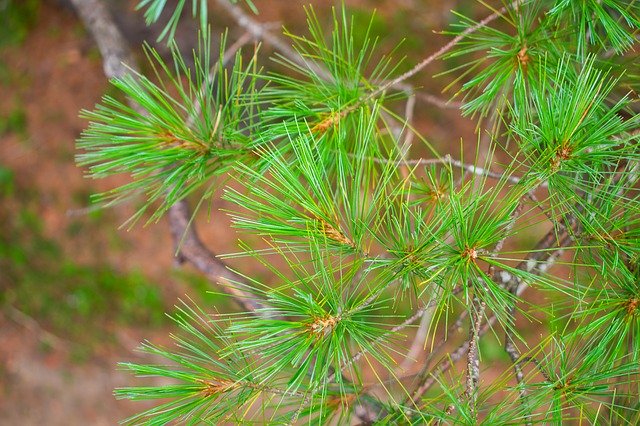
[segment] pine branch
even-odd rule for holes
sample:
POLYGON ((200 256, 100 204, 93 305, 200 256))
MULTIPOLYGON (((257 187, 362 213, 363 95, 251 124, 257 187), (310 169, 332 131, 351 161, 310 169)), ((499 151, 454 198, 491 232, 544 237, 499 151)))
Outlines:
POLYGON ((125 76, 136 70, 136 62, 130 50, 126 41, 112 19, 109 12, 101 0, 71 0, 72 4, 86 27, 92 35, 100 51, 103 61, 103 67, 105 75, 108 79, 125 76))
POLYGON ((426 93, 418 92, 417 91, 416 95, 418 99, 423 101, 436 107, 442 109, 451 109, 458 110, 463 106, 463 102, 456 101, 450 100, 445 101, 435 96, 426 93))
MULTIPOLYGON (((533 274, 545 273, 573 240, 571 236, 565 236, 556 246, 557 236, 556 232, 553 228, 537 243, 535 248, 530 255, 518 265, 517 269, 525 270, 533 274), (548 252, 548 248, 558 247, 555 251, 548 252)), ((417 404, 422 396, 436 383, 438 377, 450 368, 468 352, 471 340, 467 340, 455 350, 449 354, 448 358, 444 360, 431 371, 427 370, 421 373, 421 378, 411 396, 411 400, 417 404)), ((506 271, 497 271, 492 278, 507 289, 513 289, 516 295, 522 294, 529 285, 521 280, 516 276, 506 271)), ((497 317, 493 314, 478 331, 478 336, 482 336, 488 332, 497 321, 497 317)))
POLYGON ((252 18, 248 15, 237 5, 232 3, 228 0, 216 0, 216 3, 230 14, 239 26, 243 28, 252 35, 256 39, 263 40, 281 52, 283 55, 302 66, 310 66, 316 71, 323 74, 327 77, 326 71, 319 65, 302 59, 298 53, 288 44, 279 37, 268 30, 265 25, 252 18))
POLYGON ((471 324, 468 343, 467 360, 467 375, 465 395, 469 403, 472 416, 477 420, 477 407, 476 409, 477 399, 478 385, 480 377, 479 352, 478 348, 480 335, 479 334, 485 311, 486 303, 474 297, 474 302, 472 307, 471 324))
MULTIPOLYGON (((326 69, 320 64, 308 58, 302 58, 298 51, 291 48, 289 44, 276 35, 269 31, 265 25, 254 19, 244 12, 241 7, 232 3, 228 0, 216 0, 217 4, 228 12, 235 20, 238 25, 253 35, 256 39, 263 40, 274 47, 285 57, 294 63, 302 67, 308 67, 327 80, 331 80, 330 75, 326 69)), ((458 109, 463 105, 459 102, 443 100, 433 95, 418 92, 416 96, 423 101, 439 108, 448 109, 458 109)), ((412 94, 414 90, 412 86, 402 82, 421 70, 424 66, 438 58, 434 57, 410 75, 405 78, 399 79, 391 84, 389 83, 384 83, 385 89, 376 94, 369 97, 370 98, 376 97, 391 86, 412 94)), ((447 51, 460 40, 457 40, 453 45, 440 53, 439 57, 447 51)), ((485 22, 485 25, 495 19, 494 17, 485 22)))
MULTIPOLYGON (((238 286, 244 282, 244 278, 233 272, 220 260, 204 246, 191 224, 191 216, 186 201, 183 200, 171 207, 169 213, 171 232, 181 260, 185 260, 191 263, 214 283, 223 284, 223 289, 229 294, 242 306, 251 311, 263 306, 255 297, 241 290, 238 286)), ((105 74, 108 78, 120 78, 128 76, 136 69, 135 60, 125 40, 101 0, 71 0, 85 26, 89 29, 97 43, 103 58, 105 74)), ((141 108, 134 104, 134 108, 141 108)))
POLYGON ((224 262, 220 260, 210 251, 202 243, 195 229, 195 224, 191 223, 192 216, 186 201, 181 200, 169 209, 168 216, 170 229, 176 250, 177 256, 180 261, 187 261, 203 274, 212 282, 220 285, 223 290, 228 294, 247 312, 255 312, 266 307, 262 301, 242 288, 246 281, 244 277, 232 271, 224 262))
MULTIPOLYGON (((611 102, 619 80, 609 79, 592 56, 581 65, 570 54, 549 51, 549 64, 542 60, 543 46, 558 46, 546 36, 562 37, 538 3, 514 1, 478 22, 463 17, 456 37, 409 71, 394 78, 397 63, 386 57, 374 64, 375 42, 356 43, 346 9, 333 13, 331 36, 312 10, 307 11, 310 37, 292 35, 293 48, 227 0, 216 0, 246 31, 236 46, 252 38, 264 40, 282 53, 275 59, 291 73, 263 73, 255 67, 233 66, 230 86, 215 86, 234 95, 222 99, 206 98, 216 71, 196 67, 195 83, 179 52, 174 52, 177 78, 167 71, 173 84, 186 76, 187 90, 179 83, 177 101, 140 75, 141 86, 123 73, 120 87, 156 118, 170 117, 177 132, 155 131, 143 114, 115 102, 98 108, 87 138, 79 145, 94 150, 86 162, 98 164, 96 176, 116 170, 157 179, 149 196, 165 200, 178 260, 190 262, 242 305, 247 314, 213 317, 191 310, 178 322, 189 337, 177 340, 179 352, 148 348, 180 367, 132 365, 133 372, 177 379, 177 386, 124 389, 121 394, 141 399, 177 397, 138 416, 156 421, 215 421, 254 417, 248 405, 258 400, 276 423, 345 421, 446 423, 452 421, 502 423, 570 420, 574 408, 593 423, 600 415, 590 410, 601 402, 614 413, 616 401, 609 394, 634 385, 640 292, 636 285, 640 255, 636 163, 640 156, 634 136, 640 117, 627 114, 628 98, 611 102), (466 111, 481 110, 506 123, 506 135, 498 134, 498 124, 489 132, 486 163, 458 161, 433 151, 433 158, 409 160, 406 156, 415 136, 429 145, 418 132, 409 132, 417 95, 405 81, 437 59, 486 51, 488 56, 459 66, 467 72, 482 68, 463 88, 483 93, 466 105, 466 111), (232 175, 245 189, 227 188, 224 197, 241 210, 232 212, 234 226, 263 237, 270 247, 261 251, 242 243, 242 255, 263 263, 280 281, 275 288, 229 270, 199 239, 184 195, 214 175, 207 166, 232 175), (434 351, 440 351, 449 335, 470 321, 467 340, 431 369, 429 354, 412 390, 404 389, 404 378, 393 375, 400 332, 430 312, 436 317, 421 339, 425 339, 459 307, 465 308, 434 351), (551 318, 560 305, 575 330, 553 331, 544 355, 518 352, 515 313, 524 291, 530 284, 568 297, 544 311, 551 318), (504 348, 513 364, 490 387, 480 386, 479 340, 499 323, 505 330, 504 348), (545 273, 574 241, 575 285, 545 273), (554 227, 532 249, 508 248, 515 239, 547 218, 554 227), (373 361, 390 373, 388 381, 371 369, 392 401, 386 402, 361 379, 373 361), (387 310, 406 297, 417 304, 412 313, 389 325, 387 310), (466 356, 466 381, 451 386, 440 376, 466 356), (497 173, 491 165, 503 139, 512 163, 497 173), (404 118, 386 103, 406 93, 404 118), (433 384, 440 383, 443 396, 434 402, 422 397, 433 384), (594 269, 602 289, 584 283, 580 273, 594 269), (515 36, 488 25, 500 17, 516 30, 515 36), (264 256, 279 254, 290 269, 289 274, 264 256), (174 158, 185 168, 167 173, 163 161, 174 158), (138 138, 134 156, 127 157, 127 141, 138 138), (518 384, 514 390, 503 389, 512 376, 512 367, 518 384), (526 377, 522 364, 529 361, 538 369, 526 377), (396 404, 393 390, 406 392, 403 404, 396 404), (532 191, 544 187, 549 195, 539 201, 532 191), (525 198, 535 201, 530 211, 521 215, 525 198), (205 137, 189 138, 194 127, 204 131, 205 137), (232 105, 229 122, 222 115, 225 105, 232 105), (501 403, 492 403, 501 391, 509 394, 501 403), (218 128, 234 132, 218 139, 218 128), (125 145, 112 157, 110 148, 125 145), (228 142, 223 153, 215 143, 228 142), (167 146, 176 157, 164 155, 167 146)), ((144 188, 147 180, 136 180, 127 190, 144 188)), ((598 16, 600 24, 611 25, 609 17, 598 16)))
POLYGON ((410 70, 392 80, 387 82, 371 93, 368 97, 373 98, 384 92, 390 88, 396 86, 415 75, 427 66, 447 53, 468 35, 486 26, 501 16, 510 8, 514 8, 524 0, 515 0, 508 6, 503 7, 495 12, 486 17, 473 26, 468 28, 432 54, 424 59, 410 70))

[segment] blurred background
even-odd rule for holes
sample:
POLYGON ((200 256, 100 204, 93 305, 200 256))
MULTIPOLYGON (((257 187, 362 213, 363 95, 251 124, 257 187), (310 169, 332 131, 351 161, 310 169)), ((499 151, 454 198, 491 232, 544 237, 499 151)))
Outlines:
MULTIPOLYGON (((117 180, 89 181, 74 163, 75 141, 88 123, 78 117, 79 110, 92 108, 110 88, 103 74, 100 53, 70 5, 62 0, 0 0, 0 420, 3 424, 92 425, 113 424, 142 408, 142 404, 114 400, 113 388, 133 383, 133 378, 117 370, 117 361, 141 361, 134 349, 145 339, 163 344, 174 327, 164 313, 172 311, 179 298, 191 297, 205 309, 234 310, 229 300, 208 292, 216 289, 195 271, 175 265, 169 229, 164 221, 127 230, 118 227, 137 210, 135 202, 104 210, 91 205, 90 195, 111 188, 117 180)), ((406 58, 399 71, 408 69, 445 43, 448 38, 436 33, 452 23, 451 8, 476 17, 487 13, 478 2, 446 0, 345 0, 358 28, 365 28, 374 9, 372 33, 380 38, 378 49, 384 54, 399 45, 394 56, 406 58)), ((458 151, 461 138, 475 147, 474 122, 460 118, 456 109, 442 109, 418 100, 414 120, 415 127, 443 152, 458 151)), ((204 213, 197 223, 202 238, 215 253, 237 252, 236 232, 229 228, 229 220, 219 211, 226 203, 214 198, 210 218, 204 213)), ((109 0, 111 11, 136 53, 144 40, 153 44, 163 25, 146 28, 141 13, 135 11, 136 1, 109 0)), ((305 33, 303 2, 287 0, 253 0, 260 12, 254 19, 298 33, 305 33)), ((432 78, 442 65, 435 64, 411 81, 428 93, 446 99, 451 93, 440 93, 452 77, 432 78)), ((210 11, 214 34, 229 26, 229 44, 244 34, 225 13, 211 2, 210 11)), ((176 36, 185 52, 195 44, 195 24, 186 13, 176 36)), ((241 272, 267 280, 264 271, 246 261, 236 265, 241 272)), ((319 19, 329 19, 331 6, 341 2, 313 1, 319 19)), ((271 47, 264 45, 262 64, 268 68, 271 47)))

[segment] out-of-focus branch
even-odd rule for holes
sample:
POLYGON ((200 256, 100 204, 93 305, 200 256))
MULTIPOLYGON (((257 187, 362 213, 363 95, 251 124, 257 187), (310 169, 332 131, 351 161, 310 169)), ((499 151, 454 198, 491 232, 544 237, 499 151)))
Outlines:
POLYGON ((68 349, 73 343, 59 337, 43 328, 34 318, 26 314, 10 304, 6 307, 6 313, 8 317, 31 332, 32 334, 36 335, 44 342, 54 348, 60 350, 68 349))
POLYGON ((436 96, 426 93, 420 92, 416 92, 416 98, 428 104, 430 104, 438 108, 445 109, 452 109, 456 110, 461 108, 464 103, 459 101, 452 101, 454 100, 448 101, 444 100, 436 96))
MULTIPOLYGON (((208 249, 204 246, 191 223, 191 214, 187 203, 183 200, 170 208, 168 213, 171 232, 180 260, 189 262, 213 282, 221 284, 224 291, 232 296, 241 305, 248 310, 254 311, 263 306, 254 296, 238 287, 245 281, 243 277, 232 271, 208 249)), ((71 0, 73 5, 84 24, 91 33, 98 46, 103 59, 105 75, 109 78, 123 77, 137 69, 133 55, 120 31, 114 22, 109 12, 101 0, 71 0)), ((131 106, 140 109, 138 105, 131 106)))
POLYGON ((255 39, 262 40, 269 44, 282 53, 287 58, 294 61, 300 65, 307 66, 310 64, 302 59, 298 53, 288 44, 279 37, 268 30, 267 26, 255 20, 248 15, 238 6, 226 0, 217 0, 217 4, 231 15, 238 25, 253 36, 255 39))
POLYGON ((396 369, 395 371, 396 375, 400 375, 409 369, 417 360, 419 355, 425 351, 424 344, 428 336, 429 328, 433 315, 433 309, 422 316, 422 317, 411 345, 404 359, 396 369))
POLYGON ((137 69, 135 60, 125 39, 113 20, 109 12, 104 4, 101 0, 71 0, 71 2, 86 27, 92 35, 98 47, 103 59, 103 66, 104 72, 107 78, 122 77, 137 69))

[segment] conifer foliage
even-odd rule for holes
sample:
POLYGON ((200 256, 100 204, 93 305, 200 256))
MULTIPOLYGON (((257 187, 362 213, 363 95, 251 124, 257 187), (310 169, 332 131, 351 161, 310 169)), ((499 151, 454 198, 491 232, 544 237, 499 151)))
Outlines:
MULTIPOLYGON (((239 256, 267 267, 276 279, 273 286, 247 275, 224 283, 261 302, 255 311, 219 315, 214 307, 183 303, 172 316, 179 328, 170 347, 144 343, 142 350, 165 362, 121 365, 137 376, 166 378, 169 383, 116 389, 117 398, 154 401, 155 406, 124 421, 128 424, 203 423, 314 424, 639 424, 640 416, 640 116, 638 112, 640 3, 632 0, 525 0, 490 4, 482 21, 459 14, 449 33, 453 41, 406 74, 398 72, 399 58, 380 52, 368 29, 356 27, 346 5, 335 9, 329 20, 307 8, 308 34, 283 33, 294 51, 273 55, 274 63, 260 63, 255 50, 228 55, 224 36, 213 54, 207 28, 207 2, 193 0, 192 10, 202 28, 200 46, 188 61, 172 39, 186 0, 180 0, 161 36, 171 46, 172 60, 166 64, 152 48, 146 48, 153 75, 134 74, 111 81, 121 96, 106 96, 94 110, 82 113, 91 122, 79 141, 78 161, 94 179, 125 173, 131 180, 99 197, 109 205, 135 196, 145 201, 130 223, 144 217, 154 222, 185 196, 201 204, 221 188, 238 234, 263 245, 240 243, 239 256), (409 78, 435 59, 444 60, 463 105, 460 112, 478 118, 478 152, 438 152, 401 112, 413 96, 409 78), (414 152, 431 153, 428 159, 411 159, 414 152)), ((165 0, 141 0, 148 22, 154 22, 168 6, 165 0)), ((250 2, 232 8, 255 8, 250 2)))

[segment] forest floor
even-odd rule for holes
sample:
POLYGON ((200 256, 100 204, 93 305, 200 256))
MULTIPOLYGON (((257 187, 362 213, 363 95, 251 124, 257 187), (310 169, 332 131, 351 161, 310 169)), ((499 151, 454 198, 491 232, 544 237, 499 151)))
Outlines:
MULTIPOLYGON (((166 344, 172 324, 165 316, 184 294, 212 305, 221 299, 205 292, 213 288, 195 272, 175 267, 169 231, 164 221, 127 230, 118 228, 135 210, 135 202, 107 210, 95 209, 88 196, 108 189, 125 178, 91 182, 74 163, 74 142, 88 123, 77 116, 81 109, 91 109, 109 89, 102 71, 101 58, 91 38, 69 8, 52 1, 29 1, 0 36, 6 35, 15 23, 23 33, 0 44, 0 414, 2 424, 90 425, 113 424, 140 409, 142 404, 115 400, 112 389, 136 383, 130 375, 117 370, 117 361, 139 361, 143 356, 133 351, 143 339, 166 344)), ((373 3, 384 9, 375 21, 374 31, 387 35, 392 43, 408 35, 403 52, 416 62, 441 44, 443 37, 432 37, 432 29, 445 28, 453 2, 437 2, 426 12, 419 2, 358 1, 356 9, 364 16, 373 3), (384 4, 400 5, 393 13, 384 4)), ((473 124, 444 111, 422 106, 416 116, 417 129, 428 129, 435 145, 457 144, 462 136, 474 142, 473 124)), ((223 214, 214 213, 214 220, 198 222, 204 241, 217 253, 236 251, 236 237, 223 214)), ((302 9, 291 13, 291 1, 275 1, 258 19, 300 25, 302 9)), ((146 34, 135 30, 141 21, 128 4, 119 20, 128 26, 130 37, 137 45, 146 34)), ((213 200, 213 212, 225 207, 223 201, 213 200)), ((330 2, 318 2, 324 15, 330 2)))
POLYGON ((131 383, 131 379, 117 369, 117 361, 140 359, 134 350, 144 338, 164 341, 169 324, 164 315, 178 296, 191 291, 172 269, 172 245, 168 234, 162 225, 136 228, 134 232, 118 231, 117 227, 131 212, 131 206, 102 211, 91 209, 89 195, 107 188, 109 184, 87 181, 74 162, 74 142, 86 124, 77 114, 83 108, 92 108, 107 87, 97 50, 74 15, 59 5, 44 2, 35 11, 34 21, 24 39, 2 48, 0 99, 0 285, 2 292, 0 318, 0 415, 4 424, 36 425, 113 424, 131 414, 135 408, 129 403, 114 400, 113 388, 131 383))

